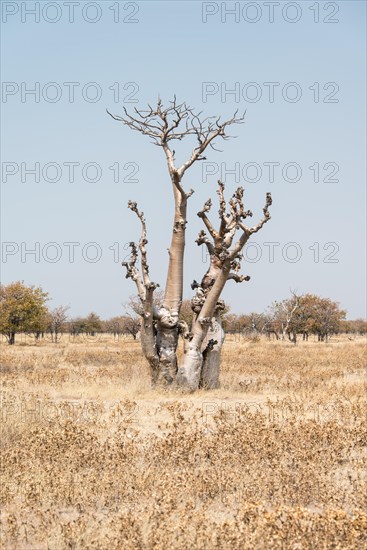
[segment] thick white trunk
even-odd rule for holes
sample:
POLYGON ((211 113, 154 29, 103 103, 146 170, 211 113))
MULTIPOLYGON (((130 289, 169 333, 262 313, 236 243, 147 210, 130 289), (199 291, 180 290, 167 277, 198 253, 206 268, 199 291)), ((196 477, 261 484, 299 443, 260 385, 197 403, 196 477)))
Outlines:
POLYGON ((178 316, 179 310, 182 302, 183 292, 183 271, 185 240, 185 234, 187 219, 187 198, 180 193, 176 187, 174 187, 175 211, 172 236, 169 252, 169 262, 163 306, 167 310, 172 314, 178 316))
MULTIPOLYGON (((215 282, 207 295, 203 306, 201 310, 193 324, 192 331, 193 335, 191 341, 187 344, 182 363, 179 367, 177 375, 177 381, 180 386, 189 390, 194 391, 199 387, 202 374, 203 360, 203 344, 210 328, 217 304, 228 277, 230 270, 230 265, 228 262, 217 275, 215 282)), ((206 375, 209 375, 208 370, 206 375)))
POLYGON ((169 263, 163 305, 159 311, 159 319, 157 323, 156 346, 159 362, 157 382, 163 385, 171 385, 176 382, 177 366, 177 349, 179 337, 179 313, 183 296, 183 273, 187 208, 187 196, 183 191, 180 184, 180 178, 169 162, 169 168, 172 181, 175 205, 175 209, 171 242, 169 250, 169 263))

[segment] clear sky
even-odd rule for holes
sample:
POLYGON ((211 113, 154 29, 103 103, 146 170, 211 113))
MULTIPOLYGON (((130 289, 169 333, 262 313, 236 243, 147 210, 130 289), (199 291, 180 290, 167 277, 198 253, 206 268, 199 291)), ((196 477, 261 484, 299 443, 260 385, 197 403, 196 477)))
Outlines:
MULTIPOLYGON (((104 318, 122 313, 122 303, 136 290, 119 263, 127 254, 126 243, 139 237, 140 228, 133 214, 125 207, 129 199, 136 200, 147 217, 151 276, 163 286, 165 282, 172 215, 171 191, 162 150, 106 115, 106 108, 117 114, 155 102, 159 93, 165 102, 174 96, 207 114, 228 117, 237 109, 246 110, 246 123, 231 130, 238 138, 217 144, 223 153, 209 152, 207 160, 186 173, 184 187, 196 189, 189 205, 185 277, 185 297, 190 297, 190 282, 201 278, 208 264, 195 240, 201 225, 196 213, 208 197, 216 198, 216 181, 221 175, 230 194, 239 183, 245 187, 248 207, 254 211, 254 220, 260 217, 266 191, 273 192, 272 219, 254 239, 245 256, 242 272, 251 276, 251 281, 240 285, 229 282, 223 295, 235 312, 263 311, 273 300, 286 298, 291 288, 338 300, 352 318, 365 315, 365 82, 365 1, 301 2, 120 2, 109 0, 101 2, 2 2, 2 283, 22 279, 28 284, 41 285, 52 297, 51 305, 71 305, 71 315, 84 315, 94 310, 104 318)), ((187 159, 193 143, 182 141, 176 148, 178 161, 187 159)))

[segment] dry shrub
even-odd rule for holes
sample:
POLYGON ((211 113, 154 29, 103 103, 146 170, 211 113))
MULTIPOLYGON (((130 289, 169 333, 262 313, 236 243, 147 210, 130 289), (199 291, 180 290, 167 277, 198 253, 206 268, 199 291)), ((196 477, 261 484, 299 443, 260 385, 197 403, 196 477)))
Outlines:
POLYGON ((222 389, 188 396, 149 390, 149 379, 137 343, 105 341, 87 345, 73 342, 56 350, 51 346, 3 348, 6 367, 3 371, 1 471, 2 543, 5 549, 168 549, 285 549, 300 550, 320 548, 359 549, 366 544, 366 414, 363 342, 324 344, 306 343, 296 347, 284 343, 260 342, 255 345, 228 338, 224 352, 222 389))

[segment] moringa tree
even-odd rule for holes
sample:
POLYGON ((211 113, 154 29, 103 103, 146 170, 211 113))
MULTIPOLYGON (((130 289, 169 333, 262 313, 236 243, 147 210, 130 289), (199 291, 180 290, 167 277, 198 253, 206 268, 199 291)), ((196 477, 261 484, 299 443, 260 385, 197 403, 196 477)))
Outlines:
POLYGON ((219 209, 219 229, 215 229, 207 216, 212 204, 210 198, 198 214, 207 229, 209 236, 202 229, 196 242, 207 247, 210 258, 210 264, 200 283, 193 282, 192 287, 196 293, 192 300, 194 316, 191 330, 180 317, 183 295, 183 277, 187 203, 194 190, 185 190, 182 183, 185 174, 194 163, 205 159, 203 153, 210 147, 214 149, 215 138, 228 139, 227 128, 232 125, 244 123, 244 116, 237 118, 237 111, 231 119, 224 121, 219 117, 203 118, 185 103, 178 104, 175 98, 165 109, 160 98, 155 108, 150 106, 145 110, 135 109, 133 115, 124 110, 124 116, 110 115, 116 120, 152 139, 153 143, 162 148, 166 161, 174 198, 174 211, 168 270, 163 300, 158 307, 154 302, 154 292, 159 285, 150 279, 146 246, 148 241, 145 217, 135 202, 129 201, 128 206, 139 218, 142 230, 138 245, 131 241, 131 255, 128 262, 123 262, 127 278, 134 280, 141 304, 142 328, 141 335, 142 350, 150 366, 153 384, 163 382, 171 386, 176 380, 179 386, 193 390, 199 387, 214 388, 219 384, 220 353, 224 337, 221 322, 221 313, 225 307, 220 295, 227 281, 232 280, 238 283, 250 278, 239 274, 242 251, 250 236, 260 230, 270 217, 271 196, 268 192, 263 212, 264 218, 256 225, 250 228, 245 225, 245 219, 252 216, 251 211, 245 209, 243 201, 243 188, 238 188, 227 204, 224 195, 224 184, 218 181, 219 209), (177 166, 172 142, 180 141, 192 135, 197 142, 188 159, 182 165, 177 166), (182 364, 178 367, 177 356, 178 341, 180 333, 184 339, 184 354, 182 364), (141 269, 137 264, 139 253, 141 269), (233 242, 238 231, 239 239, 233 242))

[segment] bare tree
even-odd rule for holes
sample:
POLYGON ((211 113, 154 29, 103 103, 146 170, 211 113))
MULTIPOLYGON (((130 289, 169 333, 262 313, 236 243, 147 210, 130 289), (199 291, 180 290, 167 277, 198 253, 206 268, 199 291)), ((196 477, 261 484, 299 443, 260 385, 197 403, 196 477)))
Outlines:
POLYGON ((69 310, 69 306, 60 306, 55 308, 49 312, 49 325, 48 329, 51 334, 52 342, 57 343, 59 336, 64 330, 67 319, 67 311, 69 310))
POLYGON ((136 340, 141 330, 141 324, 140 320, 137 316, 133 315, 126 315, 125 317, 124 315, 123 330, 124 334, 128 334, 132 336, 134 340, 136 340))
POLYGON ((281 333, 281 339, 285 340, 287 335, 293 334, 291 340, 296 344, 297 329, 294 322, 296 312, 300 306, 300 297, 295 291, 291 290, 291 297, 280 302, 274 302, 271 307, 271 316, 273 329, 277 335, 277 333, 281 333))
POLYGON ((110 333, 113 334, 114 339, 118 339, 123 332, 124 326, 124 317, 122 316, 115 316, 105 321, 105 330, 110 333))
MULTIPOLYGON (((203 153, 210 147, 214 148, 215 138, 229 139, 226 131, 230 125, 244 123, 244 116, 237 118, 237 111, 230 120, 221 121, 220 117, 203 118, 185 103, 178 104, 175 98, 165 109, 159 99, 156 107, 145 110, 136 109, 133 116, 125 110, 123 116, 111 116, 130 128, 150 137, 155 145, 163 149, 171 182, 175 205, 167 276, 163 301, 158 307, 154 305, 154 292, 159 285, 150 279, 146 248, 147 240, 146 220, 135 202, 129 201, 128 206, 139 218, 142 230, 139 243, 130 242, 131 254, 129 261, 122 263, 126 269, 126 277, 132 279, 136 285, 141 304, 142 326, 141 340, 143 352, 150 365, 153 384, 161 380, 170 385, 177 379, 179 385, 195 389, 199 384, 204 355, 206 366, 216 350, 211 338, 202 353, 201 348, 211 326, 211 335, 215 330, 210 318, 219 319, 222 304, 218 299, 227 279, 244 280, 237 272, 238 260, 242 249, 251 234, 261 227, 249 229, 243 226, 243 220, 249 213, 244 211, 240 189, 230 203, 232 211, 226 218, 225 203, 222 192, 220 213, 221 225, 219 232, 210 231, 215 243, 210 247, 211 268, 201 284, 197 286, 194 301, 196 317, 191 335, 185 322, 180 320, 180 313, 183 297, 183 272, 188 200, 194 190, 185 191, 182 182, 184 175, 194 163, 205 159, 203 153), (176 166, 175 153, 171 142, 181 140, 192 135, 197 142, 188 159, 180 166, 176 166), (176 351, 180 332, 185 337, 186 349, 183 364, 178 370, 176 351), (228 249, 235 233, 241 227, 244 233, 230 253, 228 249), (137 264, 140 253, 140 271, 137 264)), ((209 201, 199 215, 208 227, 206 213, 210 207, 209 201)), ((270 217, 266 206, 266 217, 260 226, 270 217)), ((202 244, 208 239, 201 233, 202 244)), ((272 203, 269 194, 266 205, 272 203)), ((206 376, 202 379, 205 386, 206 376)))
MULTIPOLYGON (((122 304, 124 309, 125 313, 129 315, 138 315, 142 317, 144 316, 144 311, 142 307, 141 299, 140 299, 139 295, 131 295, 126 302, 122 304)), ((154 291, 153 302, 153 307, 159 308, 164 298, 164 292, 158 288, 154 291)))
POLYGON ((254 341, 255 341, 263 334, 268 334, 268 324, 269 318, 263 313, 252 312, 247 315, 241 316, 243 329, 243 334, 247 337, 254 341))

